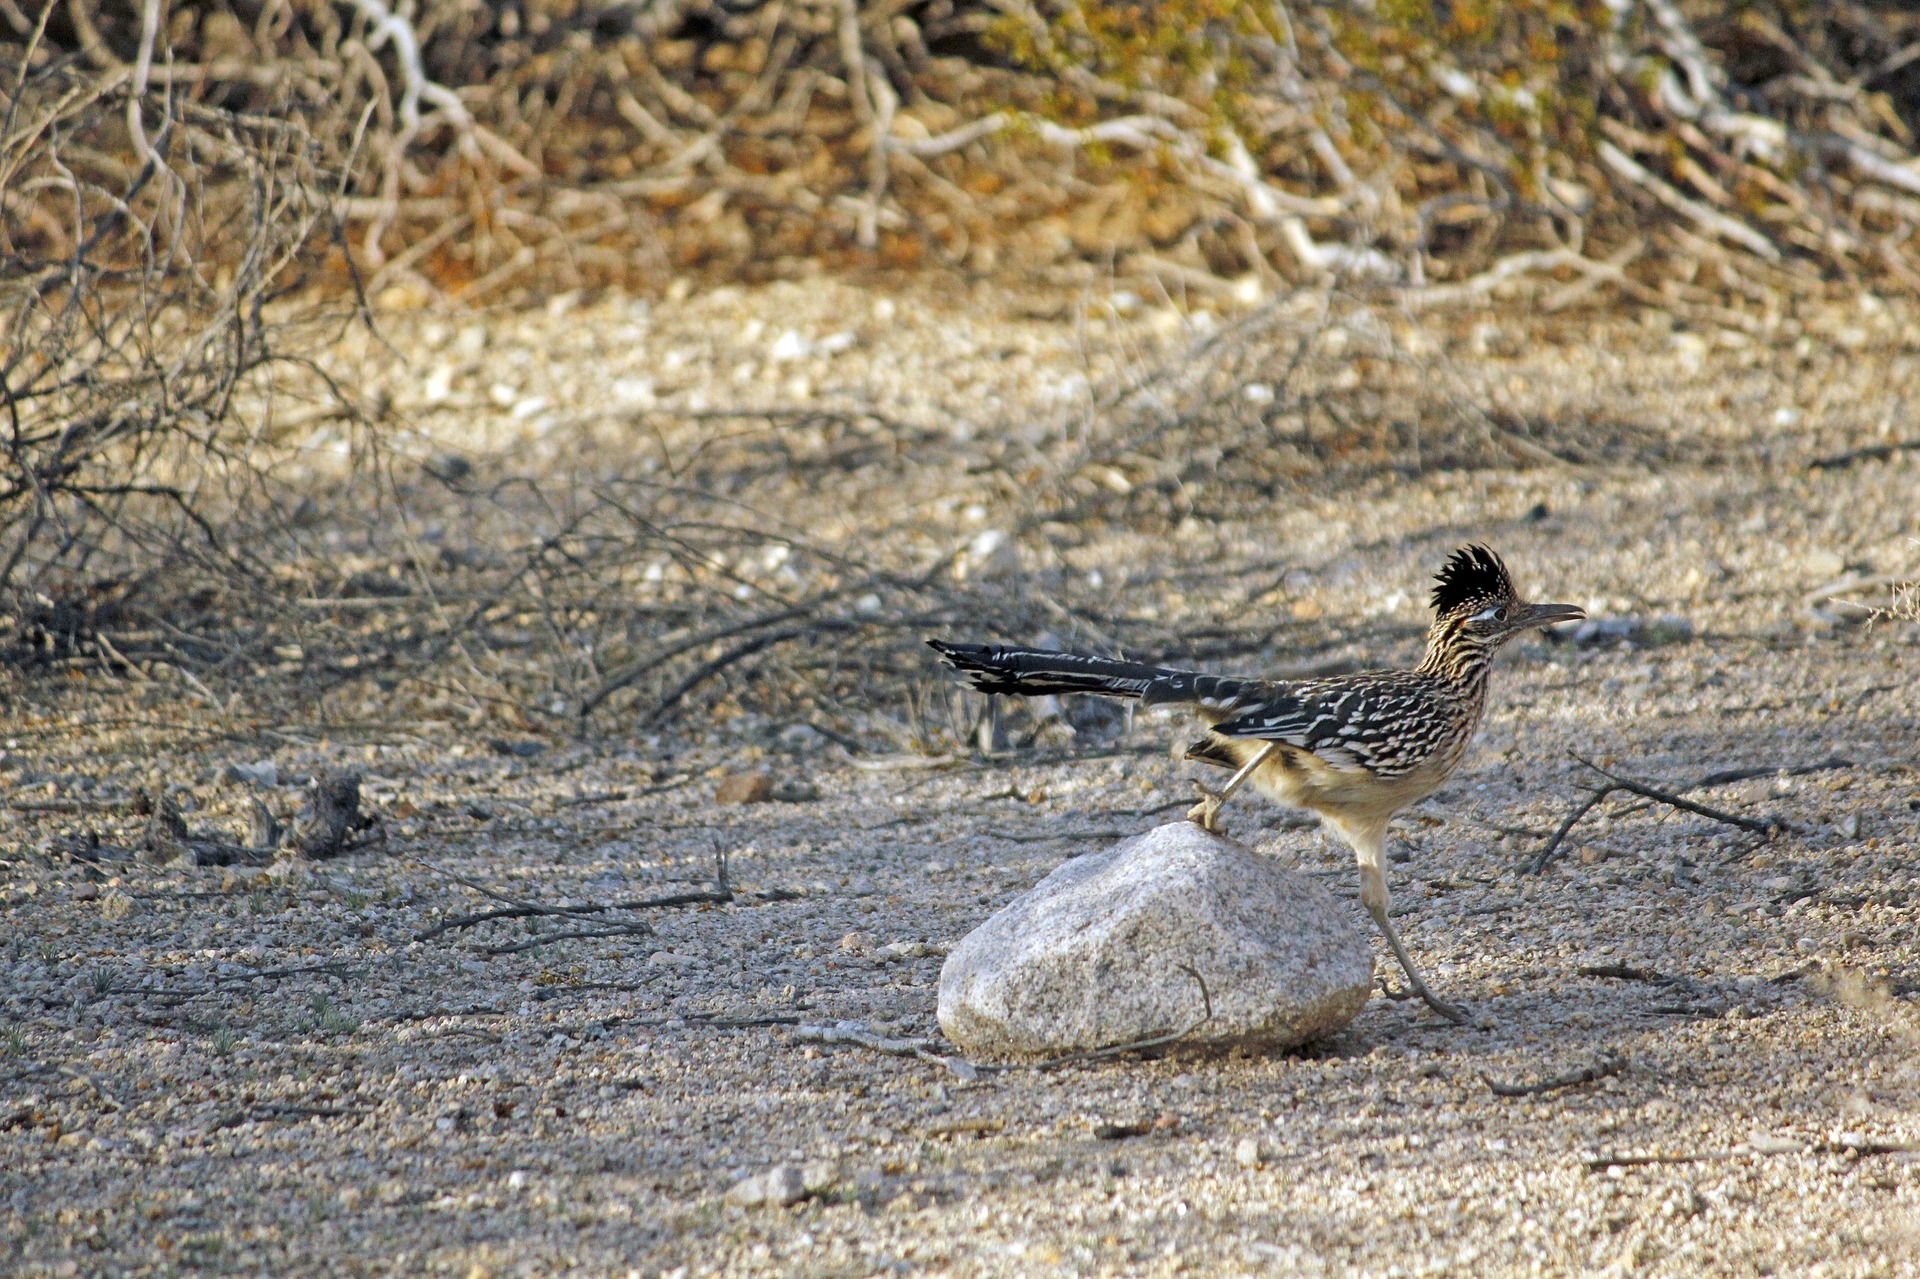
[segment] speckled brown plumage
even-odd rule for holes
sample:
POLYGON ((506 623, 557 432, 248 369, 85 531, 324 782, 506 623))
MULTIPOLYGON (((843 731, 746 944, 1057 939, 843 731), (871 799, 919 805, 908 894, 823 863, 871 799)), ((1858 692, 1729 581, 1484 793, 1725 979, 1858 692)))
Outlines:
POLYGON ((1143 705, 1189 705, 1210 726, 1206 737, 1189 749, 1188 757, 1238 768, 1233 780, 1218 793, 1208 791, 1190 816, 1214 830, 1220 805, 1245 781, 1282 802, 1315 810, 1353 846, 1362 872, 1362 896, 1417 992, 1438 1010, 1458 1020, 1459 1011, 1431 997, 1388 920, 1384 864, 1385 828, 1393 814, 1437 790, 1459 765, 1484 712, 1491 658, 1502 644, 1523 631, 1585 616, 1576 606, 1530 604, 1518 596, 1504 562, 1486 546, 1470 545, 1455 552, 1438 574, 1431 599, 1435 614, 1421 663, 1411 670, 1378 670, 1317 680, 1281 681, 1215 675, 1015 646, 928 642, 979 691, 1012 695, 1093 694, 1138 700, 1143 705))

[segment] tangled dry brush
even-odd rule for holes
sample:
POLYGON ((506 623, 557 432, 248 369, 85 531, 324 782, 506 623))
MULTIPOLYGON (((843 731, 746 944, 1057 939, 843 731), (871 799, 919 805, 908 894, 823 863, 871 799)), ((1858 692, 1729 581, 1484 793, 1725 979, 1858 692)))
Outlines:
MULTIPOLYGON (((293 663, 317 686, 376 675, 391 685, 459 661, 517 716, 579 724, 612 707, 661 720, 721 675, 820 648, 814 679, 847 682, 845 636, 901 633, 982 603, 939 560, 882 569, 856 545, 811 545, 775 512, 614 472, 511 490, 437 476, 446 518, 537 531, 457 566, 421 557, 376 517, 399 485, 378 409, 331 385, 308 357, 374 300, 490 304, 563 288, 655 289, 686 275, 754 279, 869 266, 1128 277, 1178 295, 1253 297, 1328 285, 1402 311, 1526 295, 1547 312, 1620 296, 1762 334, 1810 297, 1920 286, 1920 17, 1903 5, 1651 0, 1179 0, 1131 6, 1064 0, 518 0, 233 0, 217 5, 0 0, 0 276, 6 331, 0 342, 0 584, 17 656, 183 674, 204 692, 293 663), (372 582, 342 568, 341 528, 359 554, 419 576, 417 610, 287 612, 287 599, 361 598, 372 582), (347 462, 320 485, 279 446, 319 424, 343 441, 347 462), (741 590, 728 565, 782 547, 790 591, 741 590), (630 579, 665 561, 681 575, 634 605, 630 579)), ((1232 423, 1246 368, 1287 368, 1263 421, 1318 408, 1390 452, 1393 415, 1382 396, 1348 402, 1305 344, 1297 308, 1262 311, 1169 368, 1100 389, 1095 411, 1051 443, 1032 520, 1084 506, 1072 483, 1090 464, 1232 423)), ((912 425, 829 415, 764 425, 823 490, 878 437, 898 454, 912 425)), ((1555 448, 1452 399, 1420 465, 1492 453, 1521 462, 1555 448)), ((1284 456, 1241 458, 1267 485, 1336 465, 1297 431, 1284 456)))

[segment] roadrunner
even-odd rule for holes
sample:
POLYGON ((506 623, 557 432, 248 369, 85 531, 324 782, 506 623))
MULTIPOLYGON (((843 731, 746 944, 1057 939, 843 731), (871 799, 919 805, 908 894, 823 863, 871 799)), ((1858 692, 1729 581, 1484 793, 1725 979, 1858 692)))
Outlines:
POLYGON ((1573 605, 1528 603, 1519 597, 1501 557, 1483 545, 1470 545, 1455 552, 1437 575, 1431 601, 1435 614, 1421 663, 1413 669, 1371 671, 1325 679, 1277 681, 1211 675, 1110 659, 1015 647, 928 642, 982 692, 1024 695, 1093 694, 1137 700, 1143 705, 1190 705, 1211 730, 1186 751, 1187 758, 1236 769, 1219 792, 1200 785, 1202 799, 1187 815, 1206 829, 1218 831, 1220 806, 1246 781, 1281 802, 1316 811, 1353 849, 1361 873, 1363 903, 1389 944, 1415 994, 1439 1014, 1461 1023, 1466 1013, 1432 995, 1390 921, 1384 858, 1388 823, 1396 813, 1437 790, 1457 768, 1485 708, 1489 665, 1500 645, 1526 630, 1581 619, 1585 612, 1573 605))

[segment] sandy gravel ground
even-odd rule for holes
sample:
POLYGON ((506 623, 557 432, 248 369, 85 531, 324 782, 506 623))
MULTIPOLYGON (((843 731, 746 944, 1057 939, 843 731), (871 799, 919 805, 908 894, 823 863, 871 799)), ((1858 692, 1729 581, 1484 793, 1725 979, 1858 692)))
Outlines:
MULTIPOLYGON (((10 1274, 899 1275, 1920 1275, 1920 625, 1828 625, 1803 602, 1833 578, 1920 570, 1920 452, 1897 449, 1817 469, 1807 459, 1905 438, 1911 334, 1873 315, 1833 331, 1760 342, 1634 324, 1523 341, 1483 325, 1456 352, 1490 397, 1672 438, 1671 465, 1451 471, 1287 497, 1247 527, 1186 529, 1199 551, 1284 557, 1290 609, 1362 619, 1334 655, 1375 664, 1413 660, 1426 575, 1464 538, 1492 540, 1531 590, 1615 617, 1682 617, 1691 632, 1581 647, 1528 640, 1505 655, 1482 740, 1453 784, 1400 820, 1395 907, 1431 981, 1482 1019, 1461 1029, 1383 997, 1340 1036, 1298 1056, 1130 1059, 963 1075, 936 1062, 803 1042, 800 1026, 856 1019, 892 1038, 931 1036, 941 950, 1067 857, 1178 814, 1193 768, 1167 759, 1180 725, 1143 716, 1120 741, 933 761, 782 729, 677 744, 556 742, 523 756, 443 725, 291 723, 240 733, 187 698, 92 677, 6 677, 0 844, 0 1270, 10 1274), (84 827, 128 843, 134 787, 175 784, 194 823, 228 822, 252 794, 288 813, 305 775, 341 765, 362 769, 388 843, 342 862, 251 871, 66 860, 58 842, 84 827), (1579 825, 1544 876, 1519 871, 1582 794, 1572 751, 1635 776, 1681 784, 1729 768, 1770 772, 1690 795, 1792 829, 1769 842, 1692 813, 1616 802, 1579 825), (498 920, 416 939, 453 916, 520 902, 596 904, 704 889, 725 853, 732 903, 498 920), (735 1181, 779 1163, 805 1169, 812 1193, 787 1208, 728 1204, 735 1181), (811 800, 712 805, 719 774, 753 764, 811 800), (1599 1080, 1511 1097, 1490 1086, 1549 1084, 1599 1065, 1599 1080), (270 759, 277 786, 229 773, 270 759)), ((658 304, 651 368, 625 372, 595 363, 626 312, 490 318, 491 338, 463 339, 465 319, 394 318, 424 349, 391 392, 427 429, 456 409, 505 448, 537 425, 558 449, 579 396, 863 395, 911 418, 991 424, 1179 337, 1183 321, 1151 312, 1105 328, 1027 305, 820 284, 658 304), (745 346, 857 330, 857 348, 741 357, 745 346)), ((1347 855, 1290 813, 1237 803, 1234 833, 1354 895, 1347 855)), ((1153 540, 1115 525, 1073 549, 1072 563, 1124 574, 1153 540)))

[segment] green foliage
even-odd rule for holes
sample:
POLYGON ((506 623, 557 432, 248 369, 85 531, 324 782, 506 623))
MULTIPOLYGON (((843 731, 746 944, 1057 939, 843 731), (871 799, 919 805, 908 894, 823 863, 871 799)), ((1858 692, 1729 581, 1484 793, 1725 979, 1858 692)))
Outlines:
POLYGON ((309 1007, 315 1018, 311 1028, 322 1034, 331 1035, 350 1034, 359 1028, 359 1022, 339 1009, 326 994, 316 994, 310 1001, 309 1007))
POLYGON ((1292 36, 1278 7, 1239 0, 1174 0, 1160 4, 1106 4, 1069 0, 1051 7, 1040 21, 1029 11, 1008 10, 985 33, 989 45, 1023 67, 1045 74, 1055 82, 1047 103, 1048 113, 1064 124, 1084 124, 1101 116, 1102 85, 1087 78, 1136 93, 1156 93, 1179 99, 1218 125, 1248 127, 1254 98, 1271 69, 1270 51, 1287 46, 1292 36))
MULTIPOLYGON (((1380 0, 1378 4, 1320 3, 1289 7, 1255 0, 1183 0, 1151 5, 1055 0, 1038 10, 1010 8, 987 30, 989 44, 1017 65, 1045 76, 1052 85, 1040 109, 1063 125, 1082 126, 1131 106, 1165 116, 1172 101, 1185 109, 1182 125, 1202 135, 1210 152, 1222 157, 1235 137, 1272 169, 1299 155, 1302 130, 1320 130, 1356 173, 1386 168, 1402 198, 1415 200, 1490 176, 1528 202, 1541 200, 1554 170, 1569 173, 1589 151, 1596 110, 1591 72, 1615 26, 1614 12, 1598 0, 1380 0), (1422 168, 1406 162, 1409 133, 1416 128, 1457 147, 1437 173, 1430 145, 1422 168)), ((1296 163, 1290 176, 1323 186, 1326 173, 1296 163)))

